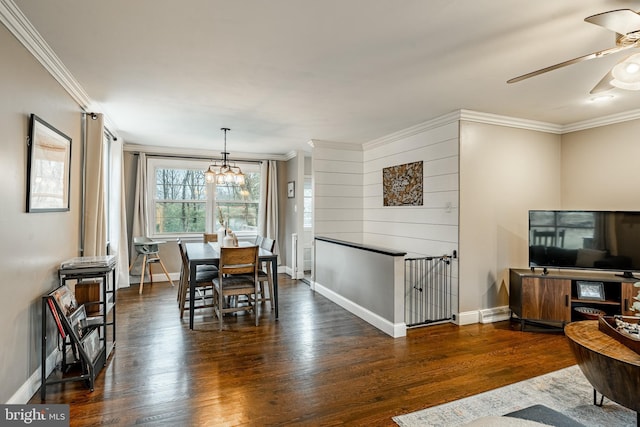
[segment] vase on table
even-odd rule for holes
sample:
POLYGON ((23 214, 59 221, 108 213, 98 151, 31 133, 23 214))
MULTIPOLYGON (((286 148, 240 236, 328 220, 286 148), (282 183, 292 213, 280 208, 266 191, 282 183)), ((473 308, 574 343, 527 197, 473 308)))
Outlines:
POLYGON ((217 231, 217 240, 220 246, 223 246, 223 241, 226 235, 226 228, 223 226, 221 226, 217 231))
POLYGON ((220 246, 225 247, 233 247, 234 245, 234 241, 232 236, 230 235, 226 235, 223 240, 223 244, 220 246))

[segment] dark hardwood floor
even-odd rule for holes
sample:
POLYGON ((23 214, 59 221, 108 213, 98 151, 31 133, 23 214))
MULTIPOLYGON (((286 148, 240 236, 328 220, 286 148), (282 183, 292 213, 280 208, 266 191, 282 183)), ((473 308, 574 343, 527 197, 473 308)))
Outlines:
MULTIPOLYGON (((520 332, 517 324, 508 322, 460 327, 447 324, 409 330, 405 338, 393 339, 314 292, 305 284, 280 275, 280 319, 275 321, 268 302, 261 307, 260 326, 254 327, 252 315, 226 316, 224 330, 219 332, 210 308, 196 314, 194 331, 188 329, 188 314, 180 321, 175 288, 164 282, 145 287, 143 296, 139 296, 137 286, 119 291, 117 310, 117 346, 106 366, 97 378, 95 392, 89 392, 83 381, 47 386, 47 403, 69 403, 71 410, 71 426, 126 425, 138 424, 180 426, 346 425, 391 426, 391 417, 475 394, 576 364, 566 339, 561 333, 520 332)), ((30 403, 40 403, 39 392, 30 403)))

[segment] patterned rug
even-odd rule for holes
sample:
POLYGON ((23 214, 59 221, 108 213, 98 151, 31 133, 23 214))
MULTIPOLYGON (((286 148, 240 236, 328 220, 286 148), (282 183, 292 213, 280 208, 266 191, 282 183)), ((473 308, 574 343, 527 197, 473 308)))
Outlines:
POLYGON ((392 418, 401 427, 435 426, 450 427, 463 425, 485 416, 501 415, 538 404, 551 408, 587 426, 619 427, 628 426, 636 426, 636 413, 605 398, 603 407, 593 406, 593 389, 577 365, 558 371, 459 400, 392 418))

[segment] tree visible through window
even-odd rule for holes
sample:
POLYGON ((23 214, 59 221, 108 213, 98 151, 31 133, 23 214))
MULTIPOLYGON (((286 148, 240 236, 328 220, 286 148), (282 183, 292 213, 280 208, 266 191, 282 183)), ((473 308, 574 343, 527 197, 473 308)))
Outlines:
POLYGON ((243 165, 246 181, 244 186, 215 186, 215 195, 210 195, 205 182, 204 172, 208 166, 206 162, 171 159, 153 159, 149 161, 149 178, 153 177, 153 186, 150 190, 149 216, 155 234, 191 234, 202 233, 206 230, 207 216, 207 207, 211 205, 214 231, 220 226, 218 212, 222 212, 225 222, 232 230, 240 232, 253 232, 257 231, 258 209, 260 194, 260 174, 258 165, 243 165), (208 203, 209 196, 215 203, 208 203))
POLYGON ((160 233, 183 233, 204 232, 205 228, 206 212, 205 213, 207 197, 204 176, 204 172, 200 170, 157 168, 155 172, 156 179, 155 224, 155 232, 160 233))
MULTIPOLYGON (((258 211, 260 188, 260 174, 256 172, 245 172, 245 186, 216 186, 216 206, 220 209, 215 212, 222 212, 226 225, 235 232, 249 231, 253 232, 257 232, 258 211)), ((220 226, 220 219, 216 214, 216 227, 220 226)))

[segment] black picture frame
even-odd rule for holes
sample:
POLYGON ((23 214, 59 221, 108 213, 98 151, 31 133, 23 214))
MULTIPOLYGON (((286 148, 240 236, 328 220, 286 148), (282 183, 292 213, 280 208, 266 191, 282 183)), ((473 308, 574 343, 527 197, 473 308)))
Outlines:
POLYGON ((37 212, 47 212, 70 211, 71 150, 72 146, 72 139, 36 115, 31 113, 30 120, 28 142, 28 155, 27 166, 26 211, 30 213, 37 212))
POLYGON ((604 286, 603 282, 576 281, 576 288, 578 299, 585 300, 605 301, 604 286))
POLYGON ((295 181, 289 181, 287 185, 287 197, 290 198, 294 198, 295 196, 295 181))

